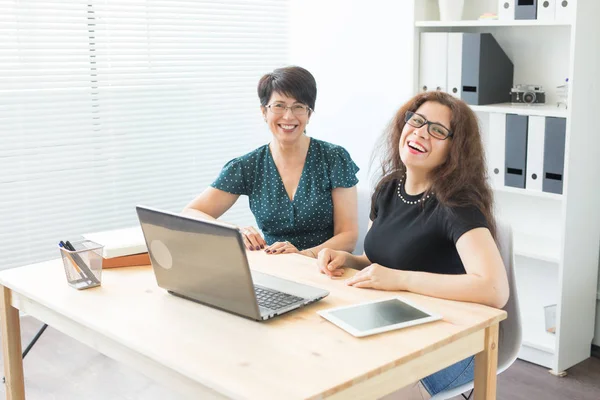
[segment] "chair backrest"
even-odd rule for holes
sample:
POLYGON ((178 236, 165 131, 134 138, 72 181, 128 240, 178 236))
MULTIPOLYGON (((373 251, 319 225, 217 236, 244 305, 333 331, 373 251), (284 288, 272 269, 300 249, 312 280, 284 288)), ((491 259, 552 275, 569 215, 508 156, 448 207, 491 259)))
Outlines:
MULTIPOLYGON (((501 221, 497 221, 497 244, 506 269, 510 292, 509 300, 503 309, 507 312, 507 318, 500 323, 498 353, 498 363, 497 372, 498 374, 504 371, 513 364, 517 357, 522 343, 522 328, 521 319, 514 267, 513 240, 511 226, 501 221)), ((473 388, 473 380, 460 386, 443 391, 431 397, 431 400, 447 400, 466 392, 473 388)))
POLYGON ((358 195, 358 237, 356 245, 353 254, 358 255, 362 255, 364 250, 364 239, 368 230, 368 226, 370 219, 371 197, 371 193, 367 186, 361 186, 359 185, 357 189, 358 195))
POLYGON ((507 369, 516 359, 522 343, 522 325, 514 267, 513 241, 512 230, 509 225, 501 221, 497 221, 497 244, 506 269, 510 291, 509 300, 503 309, 507 312, 507 319, 500 323, 500 327, 498 351, 498 374, 507 369))

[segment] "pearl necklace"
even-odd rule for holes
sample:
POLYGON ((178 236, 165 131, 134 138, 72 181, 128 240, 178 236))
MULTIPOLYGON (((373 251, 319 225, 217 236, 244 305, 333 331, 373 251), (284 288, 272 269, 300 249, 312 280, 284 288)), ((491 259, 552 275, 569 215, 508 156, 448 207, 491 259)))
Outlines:
POLYGON ((406 204, 412 205, 417 204, 422 202, 423 203, 428 199, 435 193, 431 192, 426 196, 414 201, 409 201, 404 198, 401 193, 401 189, 402 183, 405 177, 404 177, 399 180, 399 181, 397 189, 397 193, 401 200, 406 204))

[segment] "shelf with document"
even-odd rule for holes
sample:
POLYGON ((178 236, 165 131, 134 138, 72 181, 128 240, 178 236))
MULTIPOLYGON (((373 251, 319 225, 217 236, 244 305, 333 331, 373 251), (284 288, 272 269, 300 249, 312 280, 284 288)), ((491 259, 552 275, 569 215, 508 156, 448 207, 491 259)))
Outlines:
POLYGON ((482 105, 470 105, 471 109, 476 112, 502 113, 507 114, 513 114, 533 116, 567 118, 568 114, 568 110, 563 107, 561 108, 557 107, 556 104, 540 104, 532 105, 508 103, 498 103, 500 104, 482 105))
POLYGON ((558 264, 560 261, 560 242, 558 238, 545 237, 517 231, 513 231, 514 245, 514 252, 515 256, 519 256, 543 261, 558 264))
POLYGON ((434 28, 438 27, 442 28, 463 27, 524 27, 547 26, 570 26, 572 22, 564 21, 553 21, 531 20, 471 20, 449 21, 429 20, 415 21, 415 27, 429 27, 434 28))
POLYGON ((517 188, 505 186, 493 186, 492 189, 497 192, 499 192, 535 197, 561 201, 563 200, 563 195, 559 194, 551 193, 535 190, 517 188))

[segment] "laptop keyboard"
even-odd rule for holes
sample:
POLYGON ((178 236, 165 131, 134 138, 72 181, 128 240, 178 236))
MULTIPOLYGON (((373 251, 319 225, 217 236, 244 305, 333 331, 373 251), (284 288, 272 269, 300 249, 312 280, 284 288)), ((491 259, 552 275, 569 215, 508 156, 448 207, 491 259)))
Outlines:
POLYGON ((302 298, 285 293, 271 290, 260 287, 255 286, 254 288, 259 306, 261 306, 273 310, 277 310, 298 302, 303 300, 302 298))

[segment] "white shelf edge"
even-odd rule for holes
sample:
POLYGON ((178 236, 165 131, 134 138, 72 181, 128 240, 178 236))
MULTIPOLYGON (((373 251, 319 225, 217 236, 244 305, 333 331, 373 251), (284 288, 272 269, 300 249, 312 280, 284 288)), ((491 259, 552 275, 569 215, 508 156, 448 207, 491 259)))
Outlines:
POLYGON ((550 256, 542 254, 538 252, 532 251, 528 251, 524 249, 520 249, 515 246, 514 252, 515 256, 519 256, 521 257, 544 261, 551 263, 558 264, 560 260, 559 260, 558 256, 550 255, 550 256))
POLYGON ((482 105, 470 105, 471 109, 476 112, 483 112, 506 113, 534 116, 556 117, 563 118, 568 118, 568 110, 558 107, 554 104, 534 105, 529 106, 525 105, 508 103, 498 103, 500 104, 482 105))
POLYGON ((555 350, 546 346, 537 344, 530 341, 524 340, 523 340, 521 344, 535 349, 541 351, 551 354, 555 354, 555 350))
POLYGON ((559 240, 554 238, 545 237, 532 235, 516 231, 513 232, 514 242, 514 255, 543 261, 558 264, 560 263, 560 258, 557 252, 559 248, 559 240), (550 244, 543 244, 544 240, 546 242, 550 241, 550 244))
POLYGON ((414 22, 416 27, 505 27, 511 27, 528 26, 532 27, 537 26, 570 26, 573 24, 569 22, 551 21, 529 20, 472 20, 450 21, 426 21, 422 20, 414 22))
POLYGON ((518 358, 522 360, 546 367, 547 368, 552 369, 554 364, 554 353, 549 353, 545 351, 538 350, 538 349, 524 344, 519 351, 518 358))
POLYGON ((548 199, 552 200, 563 201, 563 195, 538 191, 509 187, 504 186, 502 187, 493 186, 493 190, 498 192, 516 194, 526 196, 536 197, 548 199))

